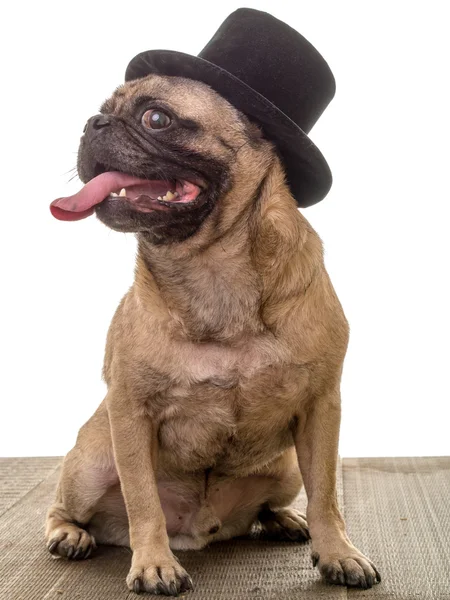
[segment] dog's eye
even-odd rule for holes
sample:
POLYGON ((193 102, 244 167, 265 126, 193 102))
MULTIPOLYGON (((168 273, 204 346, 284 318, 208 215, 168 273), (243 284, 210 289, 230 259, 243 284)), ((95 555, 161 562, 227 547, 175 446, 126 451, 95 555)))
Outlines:
POLYGON ((171 123, 171 119, 167 114, 160 110, 153 109, 145 112, 142 118, 142 123, 145 128, 150 129, 160 129, 167 128, 171 123))

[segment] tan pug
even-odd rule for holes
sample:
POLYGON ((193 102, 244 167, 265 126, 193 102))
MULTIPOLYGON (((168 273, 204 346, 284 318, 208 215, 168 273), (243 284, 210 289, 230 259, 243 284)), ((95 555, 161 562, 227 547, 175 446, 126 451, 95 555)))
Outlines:
POLYGON ((192 587, 191 580, 170 549, 200 549, 212 542, 246 534, 257 524, 266 534, 279 539, 312 540, 312 557, 327 582, 368 588, 381 579, 375 567, 348 539, 336 499, 336 470, 340 416, 340 379, 348 338, 348 325, 324 266, 321 241, 299 210, 285 182, 282 165, 272 144, 264 138, 259 128, 205 84, 180 78, 152 75, 121 86, 88 123, 80 145, 78 169, 82 180, 89 183, 77 196, 54 203, 54 212, 70 210, 75 219, 94 212, 111 229, 137 233, 138 249, 134 283, 119 305, 109 330, 104 366, 107 395, 91 419, 81 428, 76 444, 64 460, 56 500, 48 512, 46 538, 51 553, 72 559, 87 558, 97 543, 131 546, 133 553, 127 584, 131 590, 175 595, 192 587), (308 498, 307 520, 289 506, 300 491, 303 478, 308 498))

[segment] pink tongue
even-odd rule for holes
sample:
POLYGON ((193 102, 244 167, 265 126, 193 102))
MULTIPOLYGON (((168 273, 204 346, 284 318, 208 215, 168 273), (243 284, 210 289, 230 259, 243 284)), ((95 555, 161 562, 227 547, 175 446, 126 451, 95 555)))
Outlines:
POLYGON ((71 196, 60 198, 52 202, 50 206, 50 210, 53 216, 60 220, 71 221, 83 219, 93 214, 95 206, 99 204, 113 192, 119 192, 121 189, 141 184, 146 188, 147 192, 154 189, 155 197, 161 194, 161 191, 164 187, 163 195, 167 190, 167 182, 145 180, 118 172, 105 172, 92 179, 77 193, 71 196))

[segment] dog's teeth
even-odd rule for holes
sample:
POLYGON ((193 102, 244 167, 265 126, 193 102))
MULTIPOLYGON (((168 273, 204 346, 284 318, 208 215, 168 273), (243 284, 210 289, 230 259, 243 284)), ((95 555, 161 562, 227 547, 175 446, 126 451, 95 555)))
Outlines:
POLYGON ((116 197, 118 197, 118 194, 114 192, 111 192, 111 196, 116 197))
POLYGON ((170 191, 168 191, 165 196, 165 199, 170 201, 171 200, 174 198, 175 198, 175 194, 170 191))
POLYGON ((156 199, 161 200, 162 200, 164 199, 160 196, 156 199))
POLYGON ((124 197, 126 197, 126 192, 125 188, 122 188, 119 194, 119 196, 124 197))

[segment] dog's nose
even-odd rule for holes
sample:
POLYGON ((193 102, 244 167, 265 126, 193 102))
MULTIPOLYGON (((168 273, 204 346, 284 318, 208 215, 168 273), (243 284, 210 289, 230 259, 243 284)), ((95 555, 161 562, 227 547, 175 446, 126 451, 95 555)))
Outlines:
POLYGON ((109 117, 101 114, 99 114, 90 118, 87 122, 84 128, 83 133, 92 133, 110 125, 111 123, 109 117))

